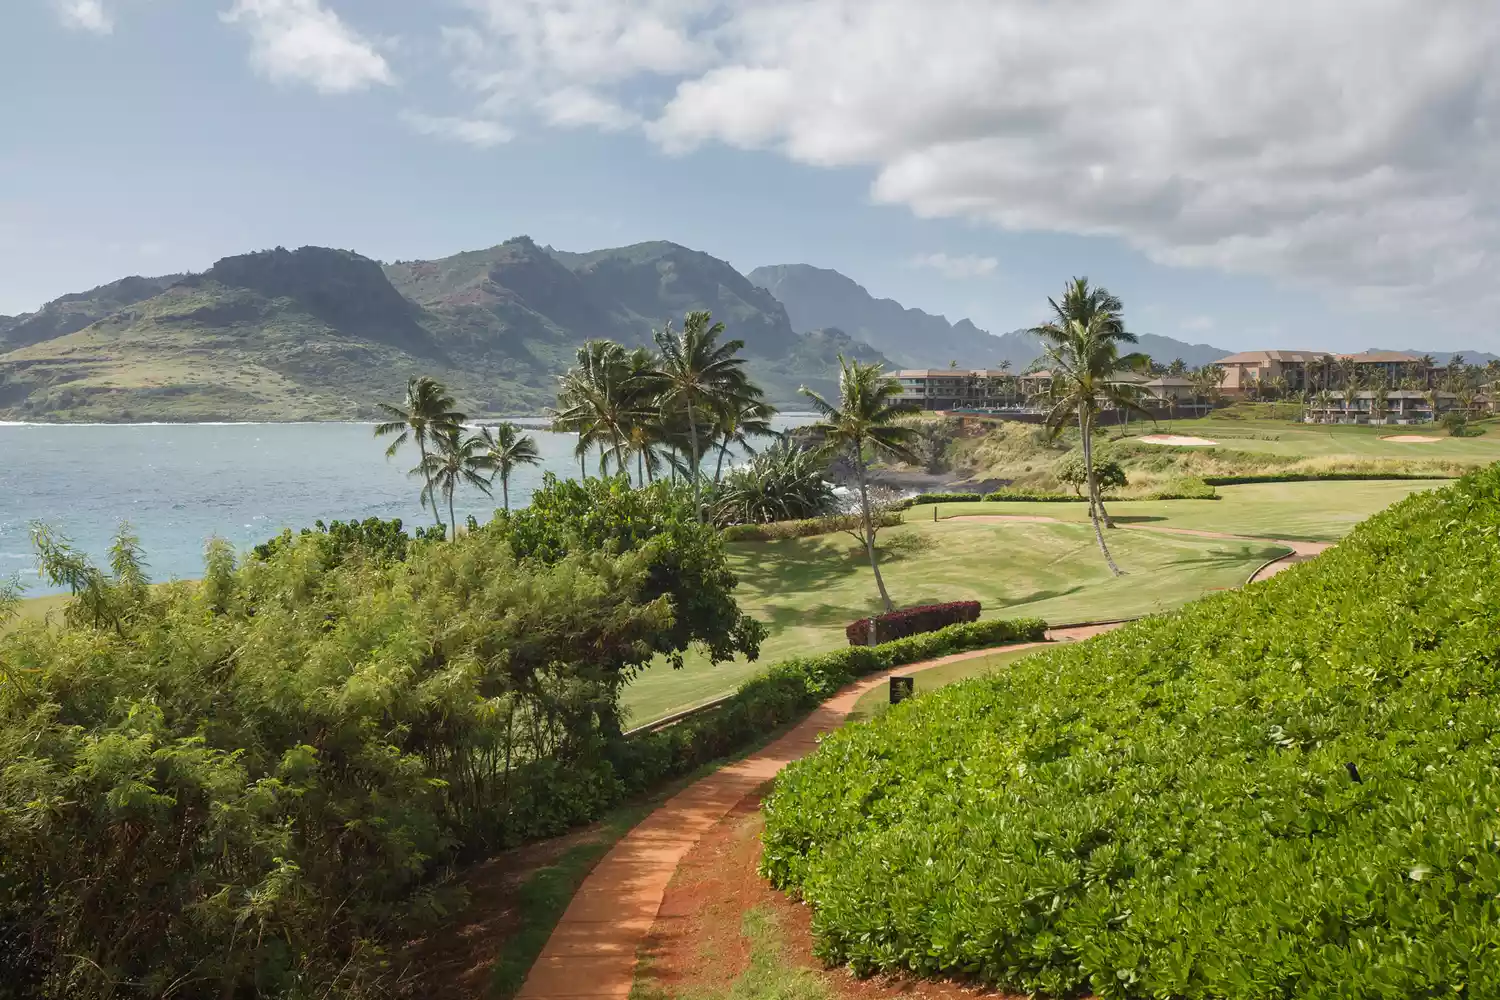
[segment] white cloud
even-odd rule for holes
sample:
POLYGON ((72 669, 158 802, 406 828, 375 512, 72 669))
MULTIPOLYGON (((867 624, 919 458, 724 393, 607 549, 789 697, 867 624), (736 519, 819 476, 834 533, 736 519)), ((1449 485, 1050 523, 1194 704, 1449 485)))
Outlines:
POLYGON ((55 0, 55 6, 63 24, 67 27, 102 35, 112 33, 114 25, 113 18, 101 0, 55 0))
POLYGON ((511 131, 499 123, 490 120, 428 115, 414 112, 403 112, 400 117, 407 125, 420 134, 440 137, 483 148, 491 148, 509 141, 514 136, 511 131))
POLYGON ((1164 263, 1274 276, 1374 303, 1417 300, 1470 303, 1476 313, 1500 303, 1489 279, 1500 249, 1500 18, 1496 0, 1436 4, 1428 0, 1366 0, 1351 17, 1347 0, 1270 0, 1257 4, 1197 0, 466 0, 473 19, 448 33, 457 79, 489 115, 577 125, 590 116, 555 113, 568 93, 587 94, 598 125, 617 128, 636 118, 662 147, 679 152, 707 143, 774 150, 805 164, 869 168, 876 201, 907 206, 922 217, 961 217, 1011 229, 1113 236, 1164 263))
POLYGON ((251 65, 273 81, 309 84, 322 93, 339 94, 365 89, 374 84, 390 85, 396 81, 386 60, 369 41, 345 24, 338 15, 315 0, 236 0, 232 8, 222 16, 225 22, 242 26, 251 36, 251 65))
POLYGON ((910 262, 911 266, 936 270, 946 278, 955 279, 962 279, 986 276, 993 274, 998 266, 998 258, 973 255, 951 256, 945 253, 940 252, 914 257, 910 262))

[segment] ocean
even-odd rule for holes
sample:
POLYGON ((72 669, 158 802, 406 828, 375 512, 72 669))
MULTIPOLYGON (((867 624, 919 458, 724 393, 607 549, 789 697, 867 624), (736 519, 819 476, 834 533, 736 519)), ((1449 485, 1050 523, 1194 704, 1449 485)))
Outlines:
MULTIPOLYGON (((434 521, 417 502, 421 483, 406 473, 416 462, 414 450, 385 459, 385 441, 374 439, 371 424, 347 423, 286 424, 118 424, 84 425, 0 424, 0 579, 19 577, 28 597, 56 592, 39 578, 29 535, 32 523, 47 523, 101 565, 122 521, 140 537, 153 581, 200 576, 204 544, 213 537, 225 538, 242 552, 288 528, 311 527, 315 521, 400 517, 408 529, 434 521)), ((535 437, 544 462, 515 470, 510 483, 511 507, 524 506, 547 470, 565 478, 579 475, 574 435, 549 432, 541 420, 519 420, 535 437)), ((461 522, 470 513, 485 522, 500 504, 498 483, 493 500, 474 489, 461 490, 454 503, 461 522)), ((777 417, 778 429, 810 423, 810 415, 787 414, 777 417)))

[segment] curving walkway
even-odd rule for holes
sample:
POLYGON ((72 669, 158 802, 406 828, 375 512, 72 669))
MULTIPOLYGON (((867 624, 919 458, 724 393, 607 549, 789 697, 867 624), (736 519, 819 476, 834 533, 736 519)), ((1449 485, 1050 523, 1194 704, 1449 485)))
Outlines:
POLYGON ((681 860, 734 806, 790 763, 816 750, 818 736, 839 726, 862 694, 887 682, 888 676, 1000 652, 1045 646, 1052 642, 1077 641, 1119 626, 1110 624, 1048 630, 1048 643, 1028 643, 959 653, 874 674, 844 688, 784 736, 749 757, 710 774, 666 802, 619 841, 586 878, 560 920, 517 995, 519 1000, 627 999, 633 983, 637 954, 657 917, 667 886, 681 860))
MULTIPOLYGON (((1205 530, 1122 523, 1117 522, 1116 527, 1122 530, 1132 530, 1278 545, 1291 549, 1291 553, 1262 567, 1250 578, 1249 583, 1260 582, 1273 576, 1292 565, 1305 561, 1331 548, 1333 543, 1266 538, 1205 530)), ((955 515, 948 520, 990 522, 1075 524, 1079 522, 1038 515, 955 515)))
MULTIPOLYGON (((734 806, 792 762, 816 750, 818 736, 840 726, 861 695, 887 682, 890 674, 908 672, 1003 651, 1045 646, 1049 643, 1029 643, 959 653, 871 675, 843 689, 785 735, 753 755, 710 774, 665 803, 619 841, 586 878, 560 920, 517 995, 519 1000, 626 1000, 632 988, 637 955, 657 919, 667 886, 682 859, 734 806)), ((1120 524, 1125 529, 1281 545, 1291 553, 1260 568, 1248 582, 1258 582, 1328 549, 1331 543, 1270 539, 1192 529, 1120 524)), ((1120 623, 1048 630, 1048 642, 1079 640, 1116 628, 1120 623)), ((1001 522, 1076 523, 1043 516, 1017 515, 964 515, 954 519, 1001 522)))

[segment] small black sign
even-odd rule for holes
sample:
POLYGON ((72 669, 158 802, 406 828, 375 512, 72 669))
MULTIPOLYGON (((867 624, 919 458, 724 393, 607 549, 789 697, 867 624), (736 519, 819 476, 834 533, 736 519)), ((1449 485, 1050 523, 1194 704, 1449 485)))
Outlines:
POLYGON ((889 699, 891 704, 896 704, 914 695, 914 676, 890 676, 889 681, 889 699))

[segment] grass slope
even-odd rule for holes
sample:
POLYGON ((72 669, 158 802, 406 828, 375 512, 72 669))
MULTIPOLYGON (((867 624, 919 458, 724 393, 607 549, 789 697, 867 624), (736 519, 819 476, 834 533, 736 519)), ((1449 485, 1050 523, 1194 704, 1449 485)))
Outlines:
POLYGON ((764 871, 811 902, 819 955, 864 971, 904 969, 924 975, 964 975, 1017 991, 1124 998, 1171 997, 1283 998, 1489 996, 1500 977, 1500 787, 1493 775, 1500 758, 1500 582, 1500 466, 1444 490, 1415 495, 1362 525, 1330 553, 1254 588, 1214 597, 1076 645, 1023 658, 1004 671, 944 689, 828 737, 815 754, 785 770, 766 806, 764 871))
MULTIPOLYGON (((1169 609, 1213 590, 1240 586, 1257 566, 1285 551, 1265 544, 1219 541, 1133 532, 1111 535, 1112 551, 1130 575, 1112 580, 1089 530, 1080 525, 998 524, 914 521, 881 533, 882 569, 893 598, 900 606, 968 599, 981 600, 986 618, 1037 616, 1057 622, 1126 617, 1169 609)), ((850 621, 879 610, 878 598, 863 550, 849 535, 838 533, 808 538, 730 544, 731 562, 741 582, 736 597, 747 612, 767 624, 771 632, 758 663, 737 662, 715 666, 694 659, 680 672, 661 664, 643 672, 628 687, 624 698, 633 723, 643 723, 729 692, 768 663, 790 656, 830 650, 847 644, 842 630, 850 621)))

